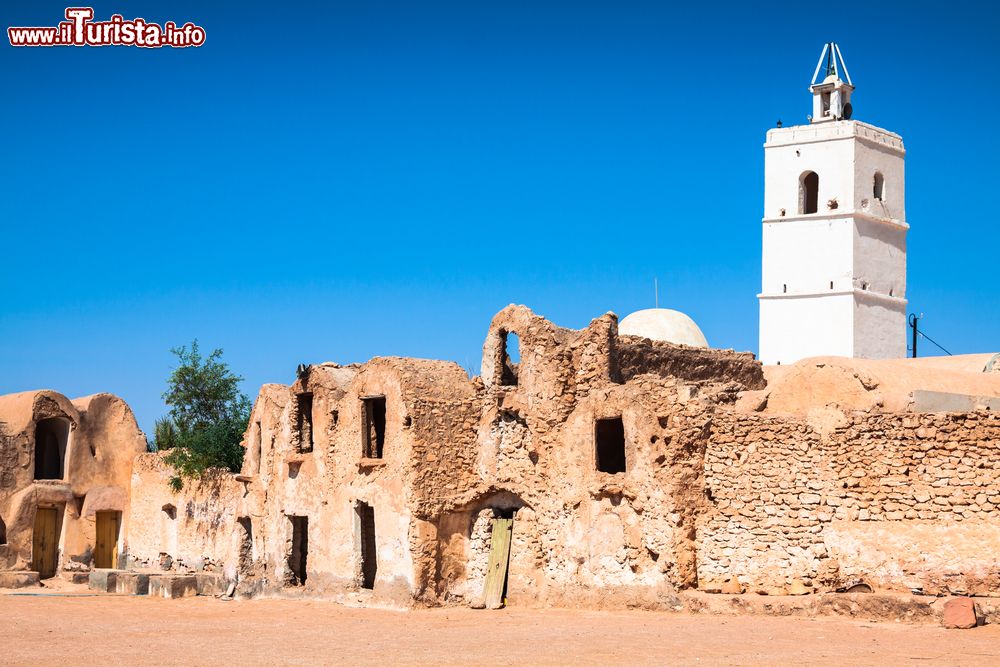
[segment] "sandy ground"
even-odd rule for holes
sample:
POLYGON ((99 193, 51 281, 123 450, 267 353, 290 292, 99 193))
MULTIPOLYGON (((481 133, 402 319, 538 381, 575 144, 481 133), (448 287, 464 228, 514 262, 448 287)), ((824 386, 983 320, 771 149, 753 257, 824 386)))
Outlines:
POLYGON ((0 664, 108 664, 238 665, 251 664, 560 664, 583 665, 634 664, 938 664, 1000 665, 1000 625, 961 631, 932 626, 865 622, 836 618, 805 619, 788 617, 687 615, 658 612, 601 612, 508 609, 494 612, 459 609, 399 611, 347 608, 331 602, 298 600, 223 601, 207 597, 170 600, 116 596, 28 596, 0 594, 0 664))

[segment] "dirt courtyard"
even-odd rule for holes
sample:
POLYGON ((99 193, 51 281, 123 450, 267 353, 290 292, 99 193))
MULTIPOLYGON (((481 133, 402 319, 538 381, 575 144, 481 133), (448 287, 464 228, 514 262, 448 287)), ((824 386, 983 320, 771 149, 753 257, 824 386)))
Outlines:
POLYGON ((936 626, 868 622, 836 618, 813 619, 759 616, 716 616, 634 611, 608 612, 508 609, 494 612, 459 609, 400 611, 349 608, 327 601, 289 600, 223 601, 206 597, 169 600, 119 596, 67 597, 0 594, 0 631, 3 637, 2 664, 162 664, 209 665, 342 663, 347 664, 555 664, 590 665, 627 664, 1000 664, 1000 626, 987 626, 967 631, 945 630, 936 626))

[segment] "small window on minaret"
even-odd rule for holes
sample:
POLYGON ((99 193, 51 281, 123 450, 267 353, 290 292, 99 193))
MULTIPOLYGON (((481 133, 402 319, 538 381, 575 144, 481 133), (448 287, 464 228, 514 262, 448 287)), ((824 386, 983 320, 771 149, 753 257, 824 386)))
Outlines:
POLYGON ((873 192, 874 200, 883 201, 884 191, 884 177, 880 172, 876 172, 874 176, 873 192))
POLYGON ((815 172, 809 171, 803 174, 800 178, 799 199, 799 210, 800 214, 812 214, 817 212, 818 208, 818 185, 819 181, 818 176, 815 172))

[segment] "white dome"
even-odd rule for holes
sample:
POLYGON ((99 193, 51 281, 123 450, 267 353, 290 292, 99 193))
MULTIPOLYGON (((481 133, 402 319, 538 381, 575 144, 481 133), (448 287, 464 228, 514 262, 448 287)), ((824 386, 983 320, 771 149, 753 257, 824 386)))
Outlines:
POLYGON ((709 347, 707 340, 698 326, 690 317, 683 313, 675 310, 659 308, 636 311, 622 319, 619 325, 619 334, 648 338, 653 340, 704 348, 709 347))

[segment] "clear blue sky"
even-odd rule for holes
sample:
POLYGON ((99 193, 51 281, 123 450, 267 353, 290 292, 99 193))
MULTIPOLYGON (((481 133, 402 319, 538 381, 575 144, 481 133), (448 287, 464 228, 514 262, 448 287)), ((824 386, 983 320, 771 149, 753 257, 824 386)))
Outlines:
MULTIPOLYGON (((97 19, 117 12, 159 23, 193 21, 207 29, 207 43, 199 49, 74 48, 18 49, 0 45, 3 145, 0 155, 0 300, 0 393, 50 387, 72 396, 110 390, 131 403, 146 431, 165 409, 160 398, 173 359, 167 349, 198 337, 205 348, 221 347, 252 397, 262 382, 291 382, 298 362, 357 362, 380 354, 441 358, 477 367, 490 316, 509 303, 523 303, 562 326, 580 327, 609 309, 622 315, 653 304, 653 276, 659 276, 661 305, 686 311, 697 320, 714 346, 756 351, 764 133, 777 121, 800 123, 810 111, 809 81, 824 40, 839 41, 856 86, 854 117, 903 134, 907 152, 908 296, 930 335, 956 353, 1000 350, 1000 310, 997 297, 1000 70, 995 48, 1000 19, 993 3, 689 3, 681 10, 662 2, 506 2, 152 3, 129 0, 95 5, 97 19)), ((3 4, 3 25, 56 25, 66 4, 44 1, 3 4)))

